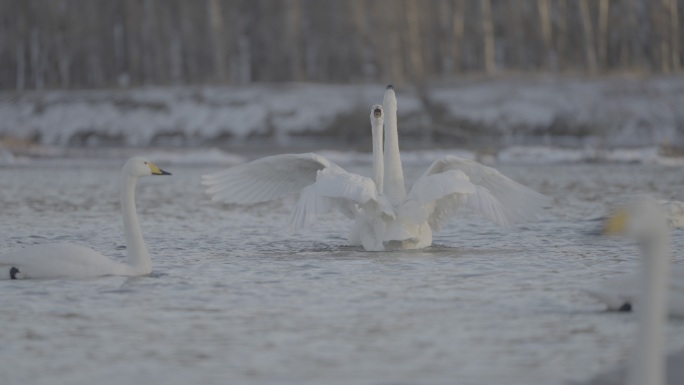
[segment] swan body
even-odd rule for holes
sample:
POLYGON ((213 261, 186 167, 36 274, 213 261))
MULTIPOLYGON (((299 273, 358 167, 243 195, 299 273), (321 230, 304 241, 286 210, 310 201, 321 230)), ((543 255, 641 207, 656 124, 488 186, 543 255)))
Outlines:
MULTIPOLYGON (((609 310, 616 311, 627 311, 632 310, 638 300, 640 289, 640 276, 637 274, 630 274, 623 276, 615 277, 607 280, 599 287, 587 290, 590 294, 605 304, 609 310)), ((675 265, 670 267, 668 291, 669 290, 668 303, 669 315, 676 317, 684 317, 684 266, 680 265, 675 265)))
MULTIPOLYGON (((630 310, 633 303, 639 322, 636 341, 631 364, 628 369, 627 385, 665 385, 665 359, 664 328, 669 306, 671 312, 683 310, 672 308, 673 302, 668 302, 668 297, 681 297, 682 292, 673 292, 673 288, 682 283, 670 278, 671 245, 669 228, 666 214, 661 205, 651 199, 645 199, 622 209, 607 222, 603 232, 610 233, 625 233, 636 239, 642 254, 640 271, 636 277, 611 281, 607 286, 612 294, 622 292, 622 300, 628 300, 630 310), (675 286, 669 285, 672 280, 675 286)), ((605 297, 609 302, 620 303, 611 294, 605 297)), ((600 290, 597 297, 601 299, 605 292, 600 290)), ((626 305, 621 305, 622 310, 627 310, 626 305)))
POLYGON ((660 200, 656 201, 661 205, 665 212, 670 227, 675 228, 684 228, 684 202, 680 201, 672 201, 660 200))
MULTIPOLYGON (((639 212, 633 213, 637 209, 624 209, 610 219, 607 223, 605 231, 612 233, 617 232, 612 228, 621 226, 626 228, 622 232, 628 232, 639 240, 642 249, 643 259, 647 261, 654 259, 653 255, 668 262, 668 285, 667 308, 671 316, 684 317, 684 265, 669 266, 670 254, 669 246, 670 242, 670 227, 672 227, 672 211, 665 200, 648 200, 647 203, 640 203, 640 205, 648 205, 648 210, 642 209, 643 213, 639 212), (646 250, 643 245, 648 245, 654 242, 645 243, 644 239, 661 239, 658 248, 652 247, 646 250), (644 255, 648 251, 650 255, 644 255)), ((600 287, 589 289, 588 293, 606 304, 609 310, 619 310, 626 311, 638 306, 637 302, 644 285, 642 281, 642 276, 638 273, 612 278, 603 283, 600 287)))
POLYGON ((213 174, 203 176, 202 184, 207 186, 206 193, 212 196, 212 200, 234 204, 254 204, 280 198, 297 192, 301 192, 290 223, 294 230, 299 230, 312 224, 317 217, 334 209, 341 211, 355 222, 347 238, 351 245, 361 245, 368 251, 423 248, 432 245, 432 231, 438 229, 462 207, 470 207, 496 223, 505 226, 517 221, 532 218, 538 210, 549 203, 549 198, 511 180, 494 169, 470 160, 449 156, 435 161, 407 193, 404 186, 404 178, 399 153, 396 119, 396 97, 392 86, 385 91, 384 105, 372 106, 370 117, 373 135, 373 152, 374 179, 347 172, 343 168, 316 154, 287 154, 266 157, 213 174), (385 129, 383 142, 383 124, 385 129))
POLYGON ((151 260, 142 236, 137 217, 134 198, 136 181, 138 177, 151 175, 171 175, 142 157, 133 157, 127 161, 122 170, 122 183, 121 204, 123 216, 124 233, 127 245, 128 263, 122 263, 116 262, 94 250, 79 245, 62 243, 34 245, 18 250, 0 254, 0 280, 11 279, 48 278, 68 277, 73 278, 84 278, 108 275, 136 276, 149 274, 151 270, 151 260))

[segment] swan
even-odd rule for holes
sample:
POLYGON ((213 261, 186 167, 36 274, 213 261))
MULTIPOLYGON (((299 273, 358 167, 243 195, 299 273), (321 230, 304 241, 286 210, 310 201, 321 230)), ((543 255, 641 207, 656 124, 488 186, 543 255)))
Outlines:
MULTIPOLYGON (((669 306, 671 313, 684 310, 673 306, 673 301, 668 302, 668 298, 682 297, 682 276, 671 276, 670 266, 671 252, 670 231, 665 211, 659 203, 650 199, 643 199, 617 211, 605 224, 604 233, 611 234, 624 233, 636 239, 642 254, 640 272, 631 281, 631 286, 624 286, 624 281, 620 282, 618 289, 630 288, 623 298, 613 298, 614 291, 609 290, 610 294, 606 299, 609 303, 614 300, 617 305, 622 300, 621 310, 630 310, 633 303, 638 320, 635 348, 632 353, 631 362, 627 372, 627 385, 665 385, 665 356, 664 328, 669 306), (674 290, 676 282, 680 285, 678 293, 674 290)), ((592 293, 601 298, 606 293, 602 291, 592 293)), ((616 281, 607 286, 612 287, 616 281)))
POLYGON ((664 200, 658 200, 657 202, 662 206, 665 211, 668 222, 671 228, 684 228, 684 202, 674 200, 670 201, 664 200))
POLYGON ((373 136, 373 179, 350 173, 318 154, 287 154, 270 156, 202 177, 202 183, 213 201, 235 204, 249 205, 276 199, 298 192, 300 196, 291 219, 291 227, 297 231, 312 224, 317 217, 334 209, 339 210, 355 221, 347 239, 351 245, 362 245, 367 251, 382 251, 398 249, 419 249, 432 245, 432 229, 437 230, 462 207, 470 207, 496 223, 506 226, 511 223, 532 218, 538 210, 549 203, 549 198, 511 180, 494 169, 471 160, 448 156, 434 162, 406 194, 399 150, 396 117, 397 104, 394 89, 391 85, 386 88, 382 106, 376 105, 371 108, 371 121, 373 136), (383 122, 385 129, 383 146, 383 122))
POLYGON ((587 290, 590 295, 605 303, 609 310, 628 311, 639 307, 639 296, 655 282, 659 284, 668 281, 664 286, 669 289, 668 304, 669 314, 676 317, 684 317, 684 266, 678 265, 670 266, 671 253, 670 246, 670 230, 669 213, 659 200, 645 199, 641 202, 618 210, 606 223, 604 232, 610 234, 625 232, 636 238, 642 251, 642 270, 659 268, 658 273, 650 277, 655 281, 645 281, 643 274, 632 274, 609 279, 597 288, 591 288, 587 290))
POLYGON ((143 239, 137 217, 135 203, 135 188, 138 177, 153 175, 171 175, 143 157, 133 157, 126 162, 122 170, 121 208, 123 216, 123 225, 128 254, 128 259, 127 263, 116 262, 93 250, 79 245, 63 243, 34 245, 16 251, 0 254, 0 280, 11 279, 50 278, 66 277, 75 278, 84 278, 108 275, 134 276, 145 275, 151 273, 151 261, 147 248, 143 239))

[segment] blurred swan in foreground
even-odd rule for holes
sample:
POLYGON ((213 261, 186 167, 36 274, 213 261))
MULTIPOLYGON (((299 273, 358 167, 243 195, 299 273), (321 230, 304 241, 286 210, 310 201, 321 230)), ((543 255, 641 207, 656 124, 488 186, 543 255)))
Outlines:
POLYGON ((684 315, 681 300, 684 287, 684 270, 670 271, 671 248, 670 235, 666 214, 661 205, 651 199, 644 199, 620 210, 607 221, 604 231, 608 234, 625 233, 636 239, 642 253, 640 272, 634 277, 610 281, 603 290, 592 291, 592 294, 608 303, 609 307, 630 311, 633 305, 639 321, 635 346, 627 375, 627 385, 665 385, 665 360, 664 327, 668 311, 668 296, 670 313, 684 315))
POLYGON ((470 207, 495 223, 506 226, 514 222, 533 218, 538 211, 550 202, 549 198, 511 180, 492 168, 484 166, 474 161, 450 156, 435 161, 406 194, 399 152, 396 118, 397 103, 393 87, 388 85, 382 106, 376 105, 371 110, 371 122, 373 130, 373 150, 374 180, 347 171, 317 154, 291 154, 270 156, 214 174, 203 176, 202 184, 208 187, 206 191, 214 201, 248 205, 280 198, 293 193, 302 192, 291 219, 292 229, 298 230, 312 224, 318 216, 335 209, 339 210, 355 221, 348 238, 351 245, 361 245, 368 251, 423 248, 432 245, 432 229, 437 230, 462 207, 470 207), (383 122, 386 129, 383 152, 383 122))
MULTIPOLYGON (((604 229, 604 233, 626 233, 636 239, 642 252, 642 266, 649 269, 652 265, 660 268, 660 263, 666 265, 658 275, 653 275, 652 279, 662 282, 667 280, 670 293, 668 301, 669 313, 674 316, 684 317, 684 266, 680 265, 670 266, 671 253, 670 246, 670 234, 668 214, 664 209, 660 201, 647 199, 621 209, 608 220, 604 229)), ((590 294, 605 303, 610 310, 630 311, 634 307, 638 307, 639 297, 647 284, 643 279, 643 274, 630 274, 609 279, 599 288, 588 290, 590 294)))
POLYGON ((673 228, 684 228, 684 202, 672 200, 674 201, 659 200, 658 203, 662 206, 665 211, 666 215, 669 225, 673 228))
POLYGON ((151 260, 138 222, 135 204, 135 188, 138 177, 153 175, 171 175, 160 169, 153 163, 142 157, 133 157, 127 161, 123 167, 122 174, 121 208, 123 216, 123 225, 128 257, 128 263, 116 262, 93 250, 79 245, 63 243, 35 245, 0 255, 0 279, 54 278, 59 277, 84 278, 108 275, 136 276, 149 274, 151 270, 151 260))

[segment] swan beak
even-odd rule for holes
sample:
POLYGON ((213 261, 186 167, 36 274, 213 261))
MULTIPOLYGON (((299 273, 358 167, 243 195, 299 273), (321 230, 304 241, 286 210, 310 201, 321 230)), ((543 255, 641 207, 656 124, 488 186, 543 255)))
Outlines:
POLYGON ((148 164, 151 170, 152 175, 173 175, 170 173, 160 169, 159 167, 154 164, 150 162, 148 164))
POLYGON ((603 233, 607 235, 612 235, 621 234, 625 232, 628 220, 628 214, 624 209, 617 212, 612 216, 608 219, 604 226, 603 233))

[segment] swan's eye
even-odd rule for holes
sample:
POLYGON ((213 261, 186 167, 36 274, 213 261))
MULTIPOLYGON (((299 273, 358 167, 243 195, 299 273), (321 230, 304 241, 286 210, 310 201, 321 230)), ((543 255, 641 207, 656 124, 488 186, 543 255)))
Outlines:
POLYGON ((147 160, 146 162, 145 160, 144 164, 148 164, 147 160))
POLYGON ((375 109, 374 112, 374 116, 376 117, 380 117, 382 113, 383 112, 379 109, 375 109))

